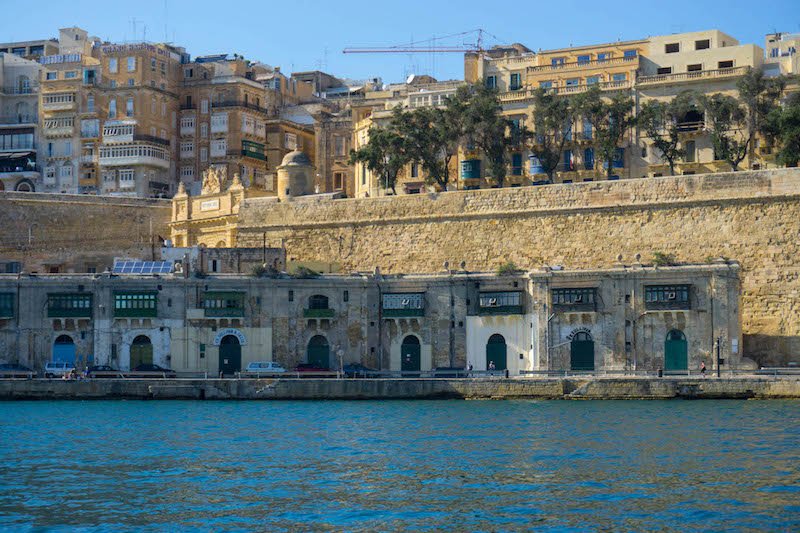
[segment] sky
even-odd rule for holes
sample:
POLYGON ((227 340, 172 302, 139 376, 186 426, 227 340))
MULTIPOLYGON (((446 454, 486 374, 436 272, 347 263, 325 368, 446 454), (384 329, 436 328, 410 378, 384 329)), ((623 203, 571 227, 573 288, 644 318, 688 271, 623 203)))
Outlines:
POLYGON ((428 74, 440 79, 463 79, 463 53, 442 53, 342 54, 343 48, 363 46, 384 47, 416 42, 426 45, 474 45, 475 33, 444 39, 443 37, 482 28, 486 33, 484 45, 520 43, 533 50, 557 48, 643 38, 647 36, 718 28, 743 42, 763 46, 765 33, 777 31, 800 33, 800 0, 773 0, 764 4, 750 0, 672 0, 627 2, 616 0, 593 2, 572 0, 499 2, 464 0, 447 2, 411 0, 397 2, 350 0, 342 2, 302 0, 235 0, 231 2, 204 0, 39 0, 35 2, 0 0, 0 42, 57 37, 59 27, 80 26, 99 38, 115 42, 137 41, 168 42, 185 47, 192 56, 220 53, 237 53, 249 59, 280 67, 285 72, 320 69, 340 77, 359 79, 379 77, 385 82, 400 82, 410 74, 428 74))

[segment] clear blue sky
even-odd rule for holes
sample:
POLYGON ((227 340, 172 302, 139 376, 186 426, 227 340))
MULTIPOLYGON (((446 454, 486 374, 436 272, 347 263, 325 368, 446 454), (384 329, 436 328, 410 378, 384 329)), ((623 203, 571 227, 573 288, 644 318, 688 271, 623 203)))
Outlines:
MULTIPOLYGON (((412 0, 388 1, 234 0, 229 2, 205 0, 167 0, 165 18, 165 0, 113 0, 101 3, 94 0, 0 0, 0 41, 56 37, 58 28, 76 25, 101 38, 118 42, 134 39, 132 19, 136 18, 136 39, 141 40, 145 26, 147 41, 165 41, 165 23, 167 40, 185 47, 193 56, 223 52, 243 54, 246 58, 280 66, 285 72, 320 68, 338 76, 356 78, 382 77, 386 82, 399 81, 409 72, 431 74, 440 79, 463 78, 463 56, 459 54, 416 54, 342 55, 344 46, 389 46, 482 28, 498 39, 488 39, 487 44, 519 42, 535 50, 640 38, 653 35, 717 28, 744 42, 763 46, 764 34, 774 31, 800 32, 800 0, 772 0, 763 4, 752 0, 642 0, 635 2, 605 0, 597 2, 571 0, 498 2, 465 0, 444 2, 412 0)), ((438 44, 460 44, 452 39, 438 44)))

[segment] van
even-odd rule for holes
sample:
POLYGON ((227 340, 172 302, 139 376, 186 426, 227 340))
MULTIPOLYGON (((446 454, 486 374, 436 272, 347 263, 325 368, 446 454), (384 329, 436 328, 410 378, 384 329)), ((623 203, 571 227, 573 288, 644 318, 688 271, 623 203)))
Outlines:
POLYGON ((276 362, 250 362, 247 366, 243 373, 248 374, 265 374, 282 373, 286 372, 285 368, 276 362))
POLYGON ((66 374, 71 373, 75 368, 73 364, 62 361, 52 361, 45 364, 45 370, 44 374, 46 378, 58 377, 62 377, 66 374))

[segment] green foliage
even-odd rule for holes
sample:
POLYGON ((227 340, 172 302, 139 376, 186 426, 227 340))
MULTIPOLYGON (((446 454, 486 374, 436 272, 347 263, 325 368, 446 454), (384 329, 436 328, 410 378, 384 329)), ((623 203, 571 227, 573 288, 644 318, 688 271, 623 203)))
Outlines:
POLYGON ((499 266, 497 270, 497 275, 501 276, 512 275, 520 272, 520 270, 515 263, 511 261, 507 261, 499 266))
POLYGON ((320 277, 320 273, 314 270, 304 266, 299 266, 290 273, 290 277, 297 279, 311 279, 320 277))
POLYGON ((268 277, 273 278, 279 276, 280 272, 272 266, 260 265, 255 265, 252 269, 251 274, 252 272, 253 277, 260 278, 268 277))
POLYGON ((660 152, 662 159, 670 166, 670 175, 675 175, 675 163, 686 156, 686 150, 680 146, 680 126, 689 112, 696 110, 697 94, 688 90, 680 93, 670 101, 666 102, 654 100, 646 102, 639 113, 638 122, 651 141, 653 146, 660 152))
POLYGON ((673 254, 669 254, 656 251, 657 252, 653 252, 653 264, 656 266, 673 266, 677 264, 676 260, 673 254))
POLYGON ((537 88, 533 93, 534 108, 533 113, 534 132, 530 137, 530 149, 533 155, 539 159, 540 163, 551 182, 556 169, 561 159, 561 155, 568 142, 577 111, 572 100, 562 96, 558 96, 555 92, 537 88))
POLYGON ((707 130, 710 134, 715 154, 715 159, 726 160, 733 171, 737 171, 739 166, 744 159, 748 155, 751 139, 746 130, 747 112, 737 99, 731 96, 718 93, 710 96, 702 95, 700 100, 704 109, 707 130))
POLYGON ((371 127, 369 131, 369 141, 359 149, 350 151, 350 165, 361 162, 372 172, 379 177, 382 186, 395 192, 397 177, 400 170, 411 161, 406 140, 397 129, 394 119, 387 127, 371 127))
POLYGON ((594 131, 593 139, 598 159, 604 161, 607 167, 607 177, 611 177, 613 170, 613 162, 616 151, 628 130, 636 124, 636 118, 633 113, 634 102, 632 98, 624 93, 618 92, 607 98, 603 96, 600 89, 596 85, 575 97, 575 105, 578 112, 583 115, 592 126, 594 131))
POLYGON ((766 121, 766 126, 772 133, 771 137, 779 144, 780 148, 777 154, 777 161, 781 164, 791 167, 796 167, 800 161, 800 93, 793 93, 787 100, 783 108, 776 108, 771 111, 766 121))

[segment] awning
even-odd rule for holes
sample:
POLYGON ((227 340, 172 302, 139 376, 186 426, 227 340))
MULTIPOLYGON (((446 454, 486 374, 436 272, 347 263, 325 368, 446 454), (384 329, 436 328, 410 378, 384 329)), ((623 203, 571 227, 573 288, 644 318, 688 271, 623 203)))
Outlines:
POLYGON ((24 152, 18 152, 0 153, 0 160, 8 160, 15 159, 28 158, 34 156, 35 152, 26 151, 24 152))

